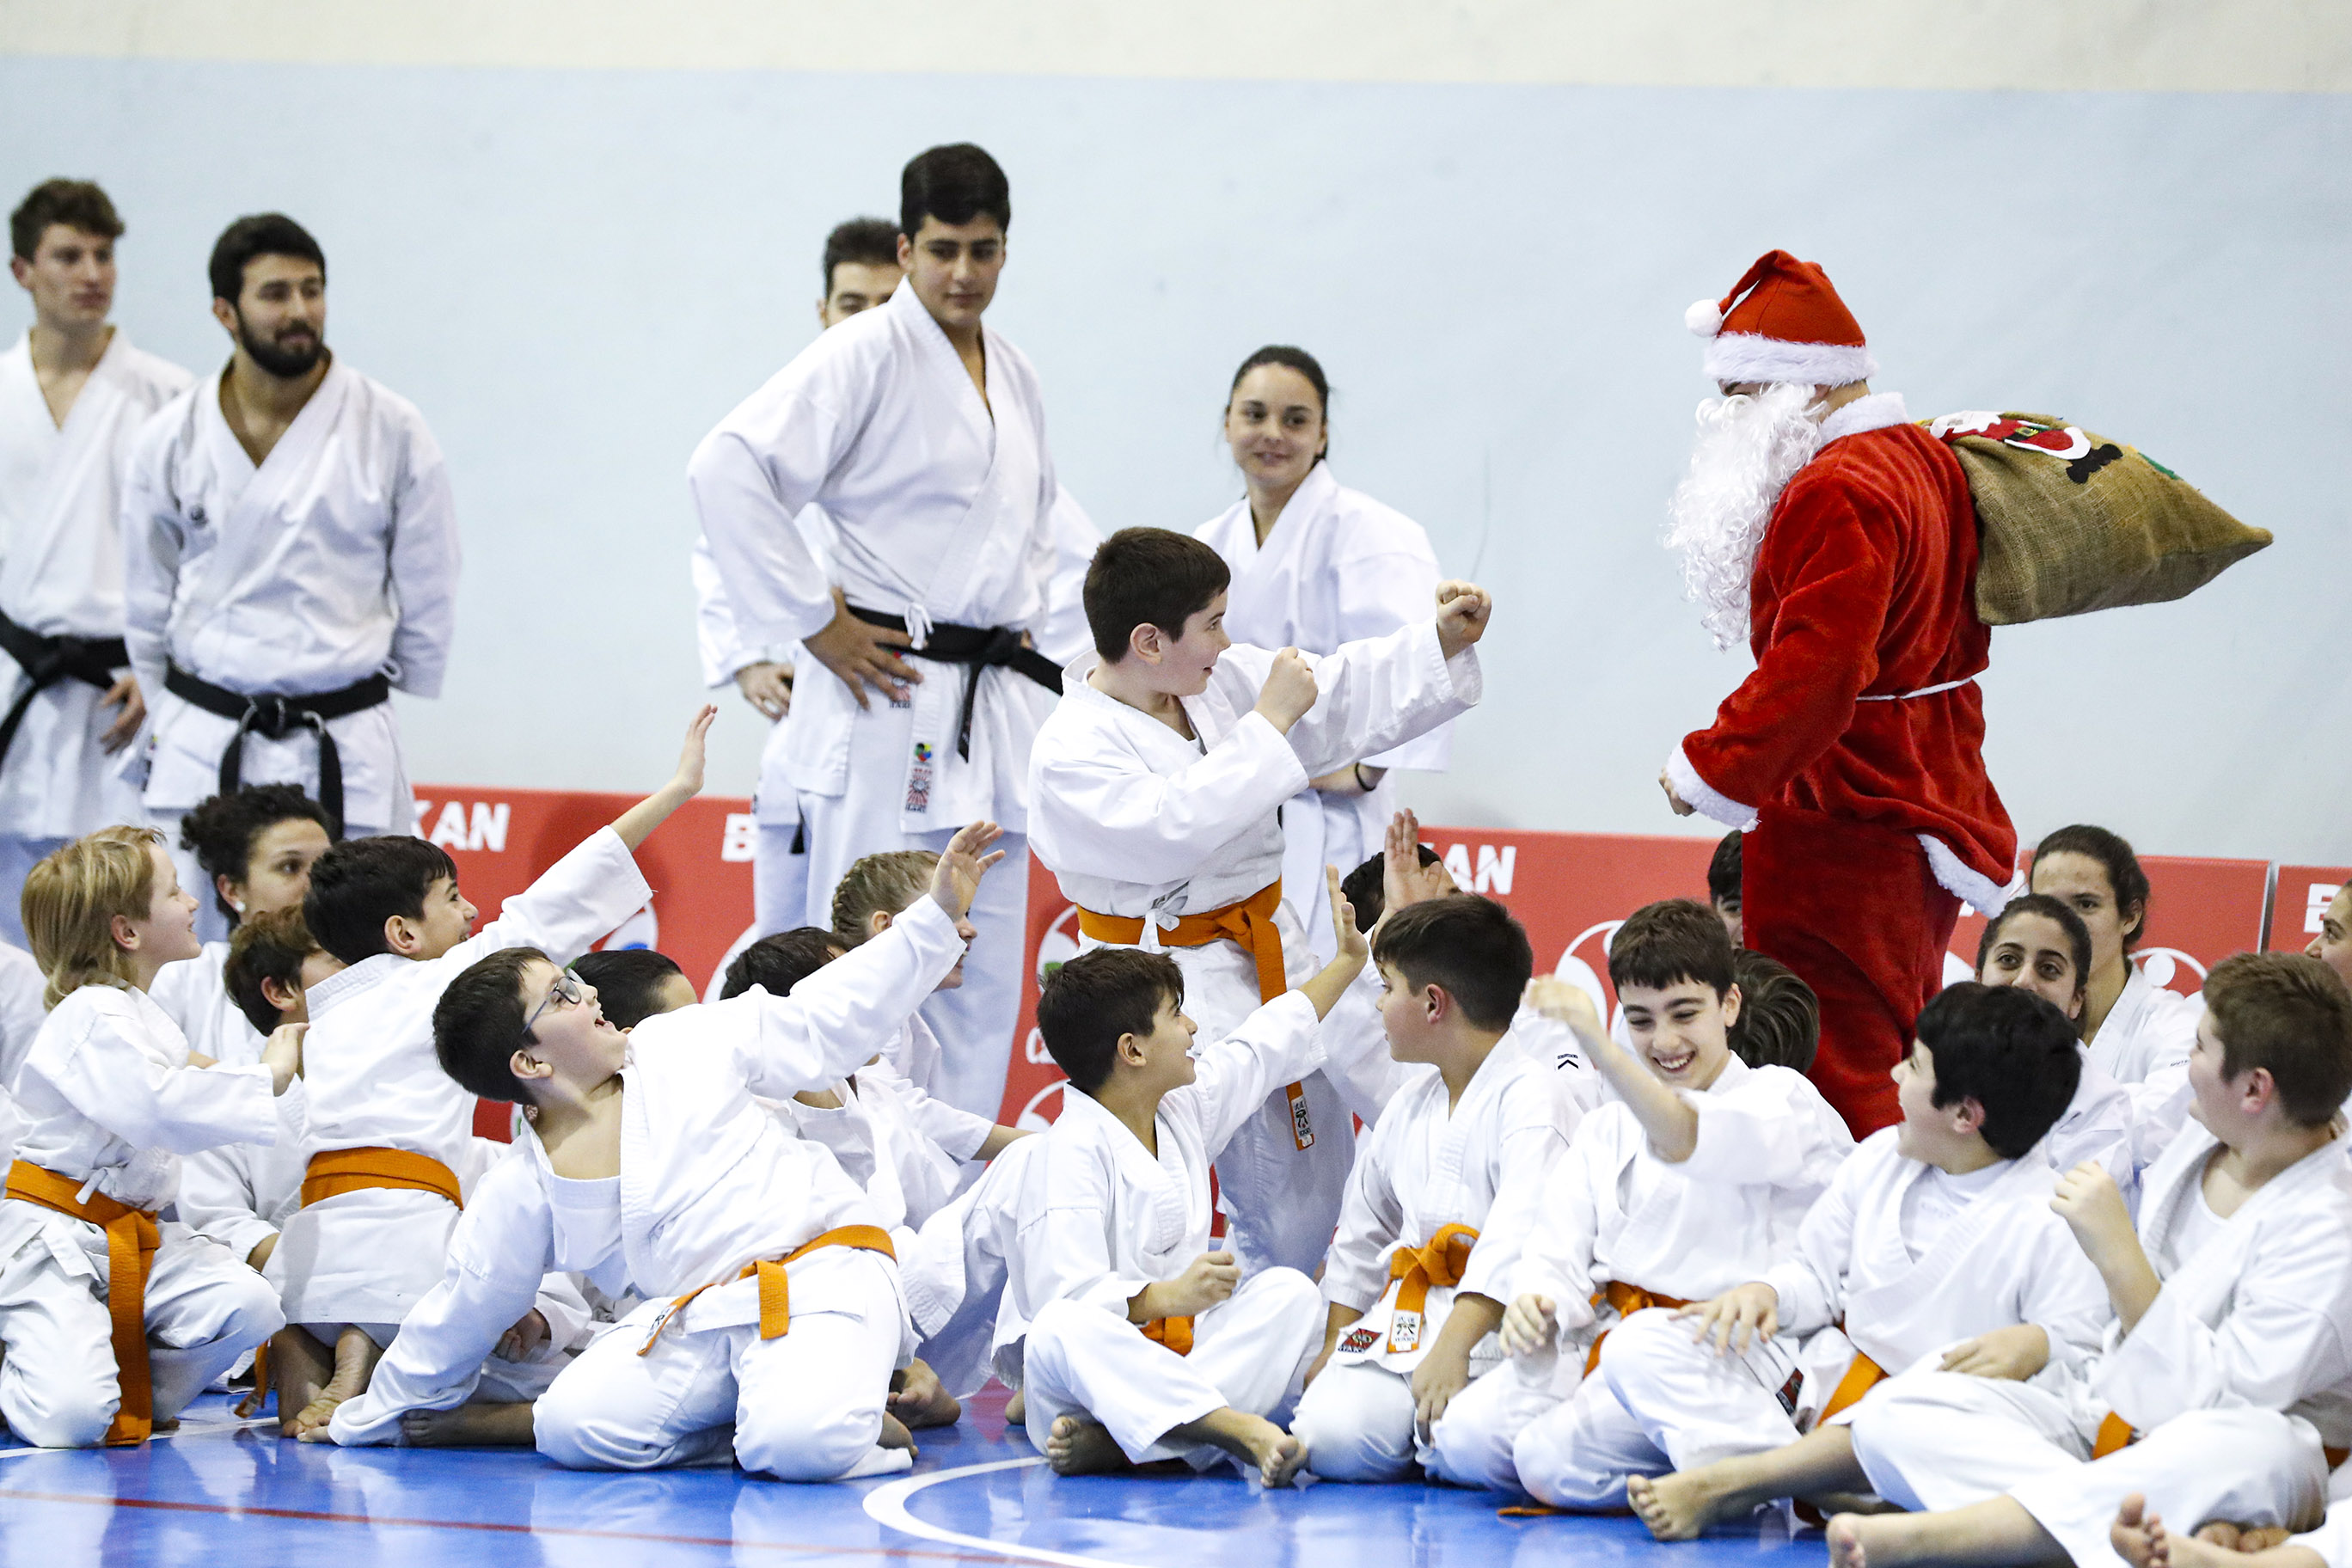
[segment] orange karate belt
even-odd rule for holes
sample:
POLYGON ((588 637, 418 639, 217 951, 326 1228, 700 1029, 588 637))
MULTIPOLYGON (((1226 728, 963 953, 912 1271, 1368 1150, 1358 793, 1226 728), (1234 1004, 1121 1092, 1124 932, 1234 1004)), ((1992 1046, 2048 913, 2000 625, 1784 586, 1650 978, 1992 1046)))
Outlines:
POLYGON ((1390 1279, 1401 1282, 1391 1316, 1386 1350, 1393 1354, 1412 1352, 1419 1347, 1424 1323, 1426 1297, 1431 1288, 1454 1288, 1459 1285, 1479 1232, 1466 1224, 1449 1223, 1440 1227, 1422 1247, 1399 1247, 1390 1259, 1390 1279))
MULTIPOLYGON (((2093 1452, 2094 1459, 2105 1458, 2137 1442, 2140 1434, 2128 1422, 2112 1409, 2104 1418, 2095 1435, 2093 1452)), ((2330 1447, 2323 1450, 2328 1468, 2333 1470, 2352 1458, 2352 1449, 2330 1447)))
POLYGON ((302 1207, 335 1195, 370 1189, 421 1190, 437 1194, 462 1210, 463 1202, 457 1176, 437 1160, 407 1151, 385 1147, 361 1147, 329 1151, 314 1155, 308 1163, 299 1194, 302 1207))
POLYGON ((1139 1325, 1144 1337, 1165 1347, 1180 1356, 1186 1356, 1194 1346, 1193 1316, 1152 1319, 1139 1325))
POLYGON ((1816 1420, 1816 1427, 1854 1405, 1887 1374, 1872 1358, 1857 1350, 1853 1359, 1816 1420))
MULTIPOLYGON (((824 1247, 842 1247, 878 1253, 895 1259, 895 1249, 888 1232, 879 1226, 855 1225, 826 1231, 779 1259, 755 1261, 745 1266, 736 1277, 738 1280, 756 1276, 759 1279, 760 1338, 764 1341, 785 1336, 790 1329, 788 1266, 824 1247)), ((659 1315, 636 1354, 648 1355, 666 1330, 692 1300, 719 1282, 711 1282, 678 1297, 659 1315)))
POLYGON ((144 1289, 161 1238, 153 1212, 129 1207, 96 1192, 82 1199, 80 1183, 25 1162, 11 1163, 5 1184, 5 1194, 101 1227, 107 1237, 109 1262, 108 1302, 119 1389, 119 1408, 102 1441, 108 1446, 134 1446, 146 1440, 152 1431, 152 1395, 149 1348, 144 1331, 144 1289))
MULTIPOLYGON (((1648 1291, 1638 1287, 1612 1280, 1590 1299, 1596 1309, 1605 1304, 1615 1309, 1621 1320, 1639 1310, 1654 1307, 1677 1310, 1693 1303, 1686 1300, 1648 1291)), ((1594 1341, 1588 1352, 1584 1371, 1589 1377, 1597 1367, 1602 1343, 1609 1335, 1604 1330, 1594 1341)))
MULTIPOLYGON (((1281 889, 1279 880, 1240 901, 1215 910, 1181 917, 1173 930, 1162 930, 1159 940, 1163 946, 1196 948, 1221 940, 1230 940, 1252 954, 1256 969, 1262 1004, 1275 999, 1287 989, 1284 951, 1275 915, 1280 905, 1281 889)), ((1098 942, 1127 946, 1141 945, 1145 931, 1144 919, 1108 915, 1079 908, 1080 932, 1098 942)), ((1296 1149, 1302 1152, 1313 1145, 1315 1138, 1302 1085, 1294 1081, 1286 1088, 1296 1149)))

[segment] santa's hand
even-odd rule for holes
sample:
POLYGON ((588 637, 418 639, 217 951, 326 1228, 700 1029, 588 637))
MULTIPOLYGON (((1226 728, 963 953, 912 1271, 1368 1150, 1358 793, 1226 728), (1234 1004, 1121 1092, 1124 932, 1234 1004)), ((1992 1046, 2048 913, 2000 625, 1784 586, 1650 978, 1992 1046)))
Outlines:
POLYGON ((1680 817, 1693 815, 1696 808, 1679 796, 1667 773, 1662 770, 1658 781, 1674 813, 1680 817))

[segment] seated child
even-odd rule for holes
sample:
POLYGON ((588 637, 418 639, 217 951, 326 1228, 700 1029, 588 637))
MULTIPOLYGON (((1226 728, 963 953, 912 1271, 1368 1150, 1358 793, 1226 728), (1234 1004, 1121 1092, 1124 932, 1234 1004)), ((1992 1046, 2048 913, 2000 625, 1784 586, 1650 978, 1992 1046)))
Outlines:
POLYGON ((1803 1220, 1794 1253, 1752 1281, 1682 1313, 1688 1334, 1645 1339, 1645 1356, 1608 1355, 1612 1387, 1638 1419, 1664 1401, 1722 1412, 1724 1427, 1670 1475, 1630 1479, 1628 1500, 1659 1540, 1693 1539, 1709 1525, 1782 1497, 1815 1498, 1865 1489, 1845 1422, 1885 1374, 1924 1365, 1970 1375, 2028 1380, 2055 1389, 2096 1351, 2109 1317, 2104 1287, 2049 1203, 2058 1179, 2039 1148, 2071 1097, 2082 1064, 2071 1023, 2039 995, 1964 984, 1943 990, 1920 1014, 1913 1052, 1894 1071, 1903 1121, 1864 1140, 1803 1220), (1724 1354, 1785 1332, 1804 1336, 1793 1410, 1726 1361, 1724 1354))
MULTIPOLYGON (((1691 1331, 1672 1312, 1763 1275, 1792 1253, 1802 1217, 1853 1146, 1843 1122, 1804 1077, 1783 1067, 1748 1067, 1730 1052, 1726 1036, 1745 1001, 1732 978, 1732 950, 1721 921, 1703 904, 1681 899, 1646 905, 1623 921, 1610 947, 1609 968, 1633 1050, 1593 1032, 1582 1043, 1617 1098, 1587 1116, 1552 1178, 1512 1280, 1502 1343, 1519 1363, 1471 1384, 1453 1412, 1488 1462, 1488 1484, 1517 1486, 1552 1507, 1594 1510, 1623 1507, 1628 1478, 1674 1469, 1707 1445, 1747 1438, 1748 1430, 1727 1407, 1660 1412, 1629 1407, 1612 1372, 1612 1354, 1635 1362, 1653 1335, 1688 1345, 1691 1331)), ((1774 1394, 1797 1371, 1793 1339, 1781 1335, 1758 1338, 1720 1371, 1774 1394)))
POLYGON ((16 1121, 8 1088, 47 1016, 42 995, 47 983, 31 953, 0 940, 0 1160, 8 1159, 14 1147, 16 1121))
POLYGON ((341 1444, 391 1441, 405 1412, 461 1405, 495 1339, 527 1309, 546 1270, 582 1273, 609 1289, 624 1275, 651 1299, 569 1363, 538 1400, 531 1418, 538 1450, 570 1468, 647 1469, 733 1456, 747 1470, 793 1480, 846 1479, 908 1467, 906 1448, 882 1449, 887 1392, 906 1324, 888 1232, 823 1147, 791 1137, 754 1096, 780 1098, 852 1071, 894 1035, 963 952, 956 926, 995 855, 992 823, 960 830, 938 863, 930 900, 902 916, 887 934, 776 998, 757 987, 734 999, 647 1016, 625 1037, 603 1017, 593 991, 531 949, 495 951, 450 983, 434 1012, 435 1049, 445 1068, 475 1093, 525 1104, 530 1113, 511 1154, 487 1174, 458 1225, 446 1276, 403 1325, 368 1392, 337 1409, 329 1431, 341 1444))
MULTIPOLYGON (((1981 984, 2021 987, 2050 1000, 2079 1028, 2091 967, 2092 940, 2080 917, 2062 900, 2044 894, 2024 894, 2013 900, 1985 926, 1977 955, 1977 978, 1981 984)), ((2095 1161, 2107 1170, 2130 1202, 2137 1199, 2138 1168, 2131 1096, 2103 1069, 2086 1047, 2080 1048, 2084 1067, 2073 1100, 2043 1146, 2044 1157, 2062 1173, 2086 1161, 2095 1161)))
MULTIPOLYGON (((936 856, 929 850, 910 849, 871 854, 853 863, 835 889, 831 909, 833 935, 842 951, 854 948, 887 928, 896 914, 923 897, 936 856)), ((943 1078, 952 1075, 955 1064, 943 1062, 940 1040, 927 1020, 919 1016, 910 1023, 902 1041, 884 1055, 899 1076, 921 1090, 953 1102, 953 1096, 946 1092, 943 1078)), ((960 989, 965 979, 961 963, 940 987, 943 991, 960 989)))
POLYGON ((1289 1484, 1306 1456, 1303 1443, 1281 1429, 1319 1342, 1318 1290, 1304 1273, 1274 1266, 1244 1279, 1231 1252, 1210 1252, 1210 1163, 1272 1089, 1319 1065, 1318 1025, 1362 967, 1369 948, 1328 870, 1338 957, 1297 991, 1278 995, 1194 1056, 1195 1026, 1182 1011, 1185 973, 1166 953, 1099 947, 1062 964, 1042 989, 1036 1016, 1048 1049, 1069 1079, 1060 1115, 1025 1163, 1017 1237, 999 1321, 1000 1341, 1015 1342, 1029 1436, 1058 1474, 1095 1473, 1171 1458, 1202 1470, 1231 1458, 1272 1488, 1289 1484))
POLYGON ((678 963, 667 955, 647 948, 618 948, 584 952, 570 965, 573 973, 596 991, 605 1018, 625 1033, 644 1018, 695 1004, 700 998, 678 963))
MULTIPOLYGON (((324 810, 293 784, 251 785, 205 799, 182 819, 180 837, 206 874, 208 888, 190 891, 209 894, 232 934, 245 920, 280 910, 299 910, 308 889, 310 868, 331 845, 324 810)), ((268 1030, 253 1033, 247 1015, 226 989, 223 973, 230 944, 226 942, 206 942, 197 959, 167 965, 159 973, 151 996, 180 1026, 193 1050, 221 1061, 242 1065, 255 1061, 268 1030)), ((304 1088, 298 1080, 280 1107, 299 1123, 304 1088)), ((284 1157, 299 1159, 299 1150, 288 1147, 284 1157)))
POLYGON ((2019 1563, 2070 1556, 2079 1564, 2113 1563, 2110 1530, 2127 1495, 2191 1531, 2210 1521, 2307 1529, 2320 1521, 2329 1447, 2352 1443, 2344 1384, 2352 1377, 2352 1176, 2335 1121, 2352 1083, 2352 994, 2326 966, 2300 954, 2239 954, 2212 969, 2189 1075, 2197 1112, 2146 1176, 2137 1234, 2113 1178, 2087 1163, 2061 1179, 2053 1205, 2104 1280, 2116 1317, 2103 1352, 2063 1397, 2035 1385, 1920 1371, 1892 1379, 1856 1410, 1852 1430, 1855 1456, 1877 1494, 1912 1513, 1831 1521, 1833 1563, 2019 1563))
POLYGON ((13 1082, 20 1124, 0 1213, 0 1413, 20 1439, 46 1447, 138 1444, 283 1323, 275 1295, 242 1258, 156 1214, 174 1199, 183 1155, 228 1142, 272 1142, 279 1130, 275 1103, 301 1067, 301 1028, 278 1030, 252 1066, 220 1066, 190 1051, 181 1032, 146 994, 164 963, 195 958, 194 899, 180 889, 173 859, 152 829, 107 827, 53 852, 28 874, 22 899, 25 925, 53 1005, 13 1082))
POLYGON ((1506 1186, 1539 1192, 1572 1133, 1576 1114, 1557 1109, 1549 1065, 1527 1055, 1509 1031, 1534 962, 1526 931, 1498 903, 1472 894, 1432 900, 1392 911, 1371 935, 1381 987, 1380 1016, 1393 1060, 1409 1066, 1379 1125, 1362 1139, 1321 1285, 1328 1305, 1322 1349, 1291 1426, 1314 1475, 1332 1480, 1388 1481, 1405 1478, 1416 1462, 1439 1478, 1477 1486, 1484 1479, 1454 1467, 1445 1409, 1466 1384, 1502 1359, 1494 1332, 1503 1315, 1502 1285, 1516 1263, 1519 1235, 1489 1225, 1506 1186))
POLYGON ((1809 984, 1783 963, 1751 950, 1734 948, 1733 977, 1742 997, 1738 1016, 1727 1030, 1727 1042, 1733 1053, 1749 1067, 1780 1066, 1801 1074, 1810 1070, 1819 1042, 1819 1002, 1809 984))
POLYGON ((1742 831, 1735 828, 1721 837, 1711 857, 1707 875, 1710 905, 1721 919, 1733 946, 1743 951, 1742 884, 1742 831))
POLYGON ((459 890, 455 865, 441 848, 419 837, 389 836, 339 843, 313 863, 304 917, 313 937, 347 967, 307 992, 312 1027, 306 1058, 307 1161, 301 1208, 289 1219, 268 1266, 292 1329, 272 1346, 280 1411, 298 1433, 325 1424, 336 1404, 364 1388, 371 1366, 410 1309, 441 1279, 446 1241, 482 1157, 473 1136, 475 1098, 440 1071, 432 1058, 431 1015, 444 989, 474 961, 499 949, 533 945, 568 963, 644 905, 651 894, 632 852, 702 784, 705 736, 716 709, 704 708, 689 725, 676 775, 657 792, 586 839, 507 905, 488 928, 468 936, 477 911, 459 890))
MULTIPOLYGON (((1214 1042, 1307 972, 1312 961, 1297 917, 1280 899, 1286 841, 1277 811, 1312 779, 1403 742, 1468 710, 1482 689, 1475 650, 1491 610, 1485 592, 1462 582, 1439 586, 1434 619, 1320 657, 1233 645, 1222 627, 1230 573, 1213 547, 1181 533, 1142 528, 1118 531, 1096 552, 1083 594, 1096 651, 1073 664, 1031 751, 1032 847, 1080 910, 1081 946, 1135 945, 1172 954, 1204 1040, 1214 1042)), ((1234 1137, 1217 1164, 1219 1202, 1244 1273, 1270 1264, 1308 1272, 1318 1267, 1333 1234, 1353 1152, 1349 1108, 1325 1077, 1273 1086, 1265 1106, 1234 1137)))

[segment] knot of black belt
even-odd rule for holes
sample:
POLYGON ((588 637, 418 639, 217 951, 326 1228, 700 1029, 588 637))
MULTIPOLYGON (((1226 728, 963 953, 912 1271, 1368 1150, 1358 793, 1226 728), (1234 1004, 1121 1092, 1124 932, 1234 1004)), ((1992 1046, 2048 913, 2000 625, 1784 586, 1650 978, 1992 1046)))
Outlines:
POLYGON ((327 721, 378 706, 389 699, 389 680, 382 672, 335 691, 313 694, 240 693, 202 679, 173 663, 167 667, 165 688, 192 705, 235 721, 237 727, 223 754, 217 777, 220 794, 232 794, 241 786, 243 744, 248 733, 278 741, 300 729, 316 734, 319 749, 319 802, 328 817, 331 838, 341 840, 345 826, 342 775, 339 751, 327 721))
POLYGON ((43 690, 65 679, 76 679, 102 691, 112 689, 115 670, 130 663, 124 639, 38 634, 0 613, 0 647, 21 668, 27 680, 0 721, 0 760, 4 760, 34 700, 43 690))
MULTIPOLYGON (((981 627, 935 623, 930 626, 922 647, 897 650, 907 656, 966 667, 958 728, 957 753, 961 760, 970 761, 970 739, 979 677, 983 668, 1009 668, 1057 695, 1062 691, 1061 668, 1027 644, 1019 631, 1007 627, 981 627)), ((850 605, 848 613, 864 623, 904 633, 909 629, 904 617, 850 605)))

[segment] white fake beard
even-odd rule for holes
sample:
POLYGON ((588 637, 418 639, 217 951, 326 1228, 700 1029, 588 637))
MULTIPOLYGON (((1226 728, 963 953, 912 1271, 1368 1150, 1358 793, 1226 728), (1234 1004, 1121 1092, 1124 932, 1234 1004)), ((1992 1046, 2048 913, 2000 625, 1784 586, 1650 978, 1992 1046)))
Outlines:
POLYGON ((1811 386, 1777 383, 1755 396, 1738 395, 1703 401, 1696 411, 1697 432, 1687 473, 1669 502, 1665 544, 1681 552, 1685 596, 1703 607, 1702 622, 1720 651, 1748 637, 1750 583, 1756 552, 1781 489, 1820 448, 1821 437, 1811 386))

